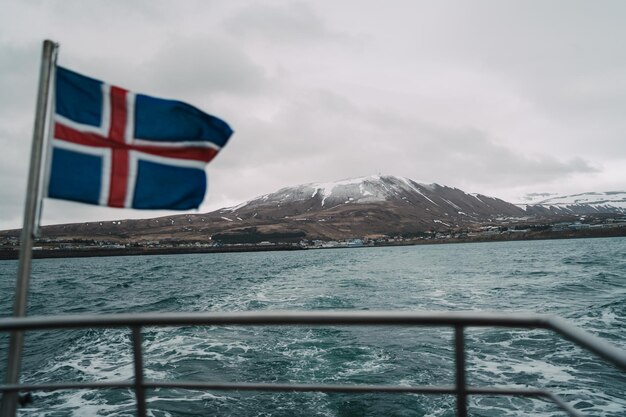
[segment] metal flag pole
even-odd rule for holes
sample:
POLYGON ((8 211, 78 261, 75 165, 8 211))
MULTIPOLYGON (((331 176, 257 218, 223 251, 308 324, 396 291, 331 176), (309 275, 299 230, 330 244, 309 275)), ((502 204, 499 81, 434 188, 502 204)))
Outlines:
MULTIPOLYGON (((35 236, 40 196, 41 164, 46 131, 51 81, 54 72, 55 58, 58 45, 52 41, 44 40, 43 45, 33 136, 23 224, 21 235, 18 272, 14 305, 14 317, 22 317, 26 315, 28 290, 32 257, 32 247, 35 236)), ((21 367, 21 356, 24 338, 24 331, 13 331, 11 335, 9 347, 5 380, 6 384, 18 384, 21 367)), ((0 409, 0 417, 15 417, 18 395, 18 391, 4 393, 0 409)))

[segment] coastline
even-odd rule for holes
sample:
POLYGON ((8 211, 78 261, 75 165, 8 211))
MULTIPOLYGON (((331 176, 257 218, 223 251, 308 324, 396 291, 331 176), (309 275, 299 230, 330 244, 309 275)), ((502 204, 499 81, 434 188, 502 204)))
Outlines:
MULTIPOLYGON (((194 253, 222 253, 245 252, 278 251, 304 250, 304 248, 287 245, 277 245, 275 246, 252 246, 214 247, 178 247, 156 248, 149 247, 143 248, 107 248, 63 249, 49 249, 33 250, 32 255, 33 259, 66 258, 93 257, 126 256, 161 255, 191 254, 194 253)), ((0 260, 17 260, 19 257, 19 250, 12 250, 0 249, 0 260)))
MULTIPOLYGON (((264 245, 260 246, 248 245, 243 246, 231 245, 219 247, 144 247, 122 248, 103 248, 99 247, 74 249, 47 249, 33 250, 32 259, 68 258, 122 256, 167 255, 205 253, 227 253, 304 250, 317 249, 340 249, 366 247, 379 247, 471 243, 565 239, 596 238, 626 237, 626 228, 614 228, 612 229, 552 231, 537 231, 514 234, 498 234, 487 236, 460 238, 422 239, 397 241, 350 247, 341 246, 318 248, 320 247, 305 247, 288 244, 264 245)), ((0 260, 16 260, 19 256, 19 250, 0 248, 0 260)))

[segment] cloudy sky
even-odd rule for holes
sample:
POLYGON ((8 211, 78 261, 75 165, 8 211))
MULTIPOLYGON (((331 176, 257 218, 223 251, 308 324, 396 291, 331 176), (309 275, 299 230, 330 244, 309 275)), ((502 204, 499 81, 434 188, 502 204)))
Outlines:
MULTIPOLYGON (((244 1, 210 0, 164 1, 0 0, 0 229, 20 227, 23 207, 42 39, 48 38, 60 43, 59 64, 134 91, 186 101, 226 120, 236 131, 230 142, 208 167, 209 191, 201 212, 233 205, 284 186, 313 182, 324 182, 381 173, 408 177, 423 182, 435 182, 516 202, 529 193, 547 192, 564 194, 592 191, 626 190, 626 33, 624 1, 468 1, 364 0, 244 1)), ((42 223, 147 217, 167 214, 103 208, 46 199, 42 223)))

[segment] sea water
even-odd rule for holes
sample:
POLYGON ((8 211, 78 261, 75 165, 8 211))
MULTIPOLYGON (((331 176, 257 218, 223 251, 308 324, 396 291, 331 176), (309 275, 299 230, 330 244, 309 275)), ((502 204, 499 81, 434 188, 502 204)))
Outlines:
MULTIPOLYGON (((103 313, 295 310, 302 311, 335 310, 458 311, 525 312, 554 314, 626 350, 626 238, 591 239, 461 244, 273 252, 34 260, 28 315, 103 313)), ((451 329, 441 328, 382 327, 254 327, 219 326, 203 327, 149 328, 143 330, 147 379, 231 382, 434 385, 454 384, 454 359, 451 329)), ((494 385, 549 388, 584 414, 595 416, 626 416, 626 376, 602 360, 547 331, 470 328, 466 332, 467 343, 468 383, 479 386, 494 385)), ((455 399, 450 396, 367 394, 272 393, 162 389, 148 391, 149 416, 454 416, 455 399)), ((23 382, 98 381, 130 380, 133 376, 130 334, 122 329, 27 332, 22 377, 23 382)), ((19 413, 25 416, 131 416, 135 414, 134 393, 125 390, 36 392, 31 403, 19 413)), ((548 401, 515 397, 470 396, 470 416, 556 416, 564 414, 548 401)), ((0 261, 0 316, 11 315, 17 261, 0 261)), ((5 367, 8 335, 0 335, 0 366, 5 367)))

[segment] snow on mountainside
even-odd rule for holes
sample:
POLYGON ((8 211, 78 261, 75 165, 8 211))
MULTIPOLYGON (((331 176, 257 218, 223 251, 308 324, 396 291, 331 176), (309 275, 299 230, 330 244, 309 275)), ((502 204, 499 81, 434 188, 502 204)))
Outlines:
MULTIPOLYGON (((452 230, 476 230, 486 226, 506 225, 586 214, 626 213, 626 192, 589 193, 563 197, 535 193, 536 203, 518 206, 499 199, 478 194, 469 194, 462 190, 433 183, 427 184, 402 177, 374 175, 359 178, 323 183, 313 183, 283 188, 275 192, 258 197, 233 207, 220 209, 209 213, 187 214, 150 219, 83 223, 44 227, 45 238, 126 240, 163 241, 202 241, 213 240, 232 243, 269 241, 298 242, 302 239, 314 239, 330 240, 384 236, 422 236, 436 232, 448 233, 452 230)), ((18 236, 18 230, 7 231, 7 235, 18 236)))
POLYGON ((520 218, 527 214, 516 206, 499 199, 477 194, 468 194, 461 190, 437 184, 420 183, 404 177, 375 175, 326 183, 312 183, 283 188, 275 192, 261 196, 233 207, 223 209, 204 215, 208 223, 233 231, 253 226, 266 233, 278 230, 302 231, 308 236, 331 238, 345 238, 375 234, 394 235, 472 226, 511 217, 520 218))
POLYGON ((245 207, 302 202, 316 199, 321 207, 329 208, 341 204, 378 202, 385 201, 407 191, 413 191, 420 194, 419 187, 434 189, 438 184, 420 184, 406 178, 390 176, 378 176, 372 176, 349 179, 325 183, 313 183, 287 187, 270 194, 265 195, 226 210, 237 211, 245 207))
POLYGON ((517 205, 531 214, 544 214, 548 211, 554 214, 566 214, 564 213, 579 214, 614 213, 622 214, 626 213, 626 192, 620 191, 613 191, 611 192, 593 192, 564 196, 552 196, 548 198, 535 198, 539 196, 547 197, 549 195, 543 194, 538 194, 530 197, 529 202, 517 205))
POLYGON ((466 227, 507 217, 523 217, 527 213, 514 205, 498 199, 482 195, 472 195, 458 189, 440 185, 420 183, 404 177, 375 175, 326 183, 313 183, 284 188, 233 207, 206 214, 225 223, 224 217, 238 220, 242 225, 247 222, 281 225, 289 224, 293 229, 309 229, 308 235, 343 236, 363 236, 369 234, 392 234, 421 232, 429 230, 444 230, 450 228, 466 227))
POLYGON ((354 206, 387 202, 406 205, 447 216, 453 215, 474 216, 483 217, 487 215, 520 215, 524 213, 512 205, 501 200, 485 196, 468 194, 458 189, 434 184, 423 184, 404 177, 374 175, 370 176, 325 183, 313 183, 283 188, 274 193, 268 194, 230 208, 220 210, 221 213, 231 212, 236 214, 264 209, 283 207, 286 211, 285 215, 290 215, 313 211, 336 209, 340 206, 354 206))

